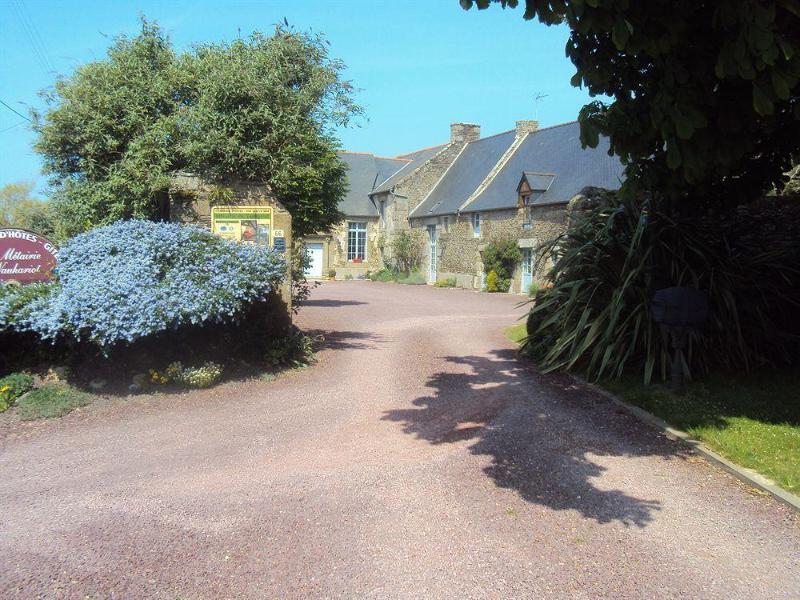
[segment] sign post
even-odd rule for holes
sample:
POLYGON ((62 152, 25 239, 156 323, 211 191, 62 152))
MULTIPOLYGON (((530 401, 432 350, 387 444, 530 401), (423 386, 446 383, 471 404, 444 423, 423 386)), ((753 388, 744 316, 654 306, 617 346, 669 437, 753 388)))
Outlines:
POLYGON ((52 278, 52 272, 56 265, 57 247, 46 238, 37 234, 23 229, 9 228, 1 228, 0 233, 0 284, 18 284, 22 285, 47 281, 52 278))

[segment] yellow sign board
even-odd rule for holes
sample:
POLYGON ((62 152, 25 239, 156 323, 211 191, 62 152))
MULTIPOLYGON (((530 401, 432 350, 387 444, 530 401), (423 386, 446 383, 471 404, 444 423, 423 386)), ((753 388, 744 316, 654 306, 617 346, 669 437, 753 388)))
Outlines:
POLYGON ((211 218, 212 232, 224 238, 238 241, 268 245, 272 244, 273 208, 268 206, 214 206, 211 211, 211 218))

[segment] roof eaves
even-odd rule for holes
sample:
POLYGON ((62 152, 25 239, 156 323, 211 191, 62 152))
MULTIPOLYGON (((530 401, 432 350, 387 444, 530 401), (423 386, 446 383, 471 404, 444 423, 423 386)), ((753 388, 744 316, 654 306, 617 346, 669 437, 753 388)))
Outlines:
POLYGON ((449 142, 441 144, 437 144, 430 146, 418 149, 411 152, 406 153, 396 156, 403 159, 412 155, 420 153, 425 151, 434 149, 439 147, 443 148, 451 144, 449 142))

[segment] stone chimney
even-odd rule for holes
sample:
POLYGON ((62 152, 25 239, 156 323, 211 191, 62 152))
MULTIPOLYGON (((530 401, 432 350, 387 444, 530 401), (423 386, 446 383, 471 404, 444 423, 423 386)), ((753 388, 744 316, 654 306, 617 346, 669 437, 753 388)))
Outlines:
POLYGON ((464 143, 478 140, 480 137, 480 125, 468 123, 454 123, 450 125, 451 135, 450 143, 464 143))
POLYGON ((534 120, 517 120, 516 123, 516 137, 521 137, 528 133, 531 133, 537 131, 539 127, 538 121, 534 120))

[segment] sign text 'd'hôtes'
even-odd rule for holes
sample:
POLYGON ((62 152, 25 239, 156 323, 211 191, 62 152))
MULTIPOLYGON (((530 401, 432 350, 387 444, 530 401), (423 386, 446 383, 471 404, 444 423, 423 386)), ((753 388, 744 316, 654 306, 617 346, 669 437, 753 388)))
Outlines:
POLYGON ((3 228, 0 232, 0 282, 26 284, 46 281, 52 278, 52 272, 56 265, 57 248, 52 242, 40 235, 23 229, 3 228))

